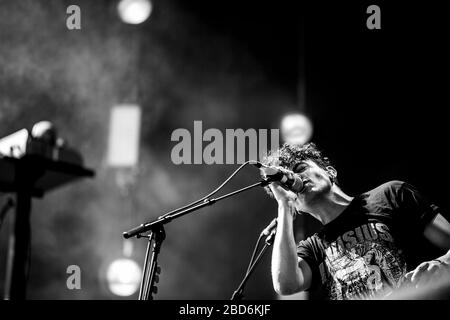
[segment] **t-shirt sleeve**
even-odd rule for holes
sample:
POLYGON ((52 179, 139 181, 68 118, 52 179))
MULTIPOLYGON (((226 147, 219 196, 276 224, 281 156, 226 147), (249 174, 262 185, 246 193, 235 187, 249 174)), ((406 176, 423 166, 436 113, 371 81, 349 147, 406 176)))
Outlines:
POLYGON ((312 278, 311 287, 306 291, 308 291, 315 287, 317 281, 318 269, 318 265, 312 248, 311 239, 307 239, 299 242, 297 246, 297 253, 298 257, 303 259, 303 260, 307 262, 312 272, 312 278))
POLYGON ((399 219, 406 219, 410 222, 416 225, 416 227, 422 231, 424 230, 426 226, 430 223, 439 212, 439 207, 431 202, 425 197, 413 186, 403 181, 398 187, 397 196, 397 202, 400 214, 399 215, 399 219))

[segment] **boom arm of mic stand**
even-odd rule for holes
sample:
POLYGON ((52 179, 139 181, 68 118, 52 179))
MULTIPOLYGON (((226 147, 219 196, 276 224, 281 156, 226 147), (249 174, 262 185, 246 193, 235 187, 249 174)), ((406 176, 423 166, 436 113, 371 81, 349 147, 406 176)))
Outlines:
POLYGON ((267 180, 261 180, 261 181, 235 191, 229 193, 217 198, 205 199, 204 202, 184 210, 171 215, 165 216, 152 222, 145 223, 138 226, 123 233, 123 237, 127 239, 131 237, 137 236, 143 233, 150 231, 155 228, 161 225, 168 223, 173 220, 182 216, 219 201, 258 186, 266 186, 271 182, 267 180))

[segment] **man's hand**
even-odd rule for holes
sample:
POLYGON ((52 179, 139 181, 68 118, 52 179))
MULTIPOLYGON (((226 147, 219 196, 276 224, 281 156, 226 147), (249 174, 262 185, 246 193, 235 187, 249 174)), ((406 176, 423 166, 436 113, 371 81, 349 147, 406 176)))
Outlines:
POLYGON ((403 283, 407 286, 412 286, 416 288, 422 288, 427 285, 431 283, 435 283, 443 279, 444 279, 450 275, 450 265, 442 261, 432 260, 424 262, 419 265, 413 270, 407 273, 404 278, 405 282, 403 283))
POLYGON ((277 182, 272 182, 269 186, 278 204, 278 208, 284 208, 284 210, 279 210, 278 214, 282 213, 290 215, 294 220, 298 213, 296 209, 297 195, 293 192, 284 188, 277 182))
POLYGON ((278 182, 272 182, 269 186, 275 198, 279 204, 286 203, 290 201, 294 201, 298 198, 297 197, 293 191, 287 190, 281 186, 278 182))

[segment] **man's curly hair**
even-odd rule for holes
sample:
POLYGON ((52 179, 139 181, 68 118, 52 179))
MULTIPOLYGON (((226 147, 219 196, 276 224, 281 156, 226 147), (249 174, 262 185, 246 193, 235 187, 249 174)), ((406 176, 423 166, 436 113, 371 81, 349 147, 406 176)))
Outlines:
POLYGON ((331 166, 331 163, 328 157, 324 156, 320 150, 317 147, 315 143, 311 142, 303 145, 297 145, 285 143, 277 150, 269 153, 262 161, 263 164, 270 166, 278 166, 283 167, 287 169, 292 170, 295 165, 301 161, 309 160, 313 161, 320 167, 324 169, 328 166, 331 166))
MULTIPOLYGON (((303 145, 297 145, 285 143, 278 150, 271 152, 269 152, 267 156, 263 158, 261 162, 265 165, 270 166, 277 166, 292 170, 296 164, 302 161, 310 160, 315 162, 318 166, 325 170, 327 166, 332 166, 332 165, 328 157, 324 156, 322 152, 318 149, 315 143, 311 142, 303 145)), ((267 186, 266 191, 271 195, 273 194, 267 186)))

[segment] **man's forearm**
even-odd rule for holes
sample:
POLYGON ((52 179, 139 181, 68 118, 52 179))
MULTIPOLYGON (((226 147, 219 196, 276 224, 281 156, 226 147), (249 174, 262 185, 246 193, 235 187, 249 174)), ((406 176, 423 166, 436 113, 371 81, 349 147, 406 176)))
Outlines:
POLYGON ((299 291, 302 285, 301 280, 300 271, 298 267, 298 257, 297 257, 295 240, 293 230, 293 209, 291 205, 287 203, 283 204, 280 204, 278 210, 278 217, 277 230, 273 246, 272 257, 272 277, 274 288, 279 294, 292 294, 299 291))

